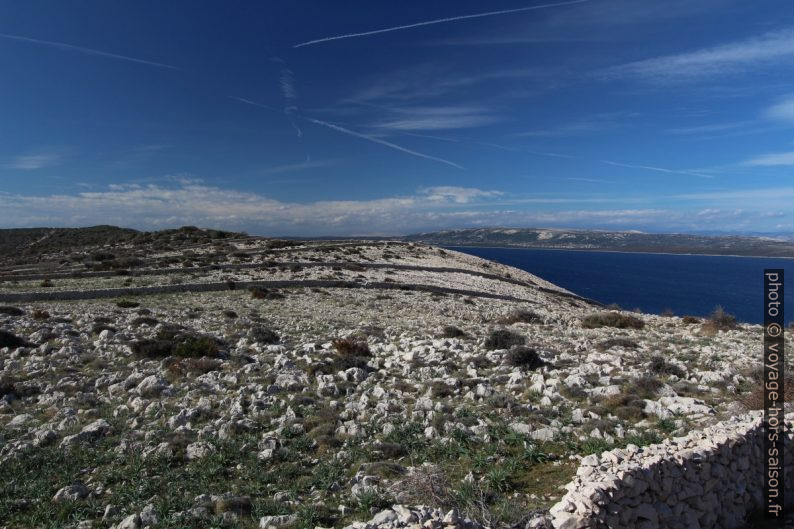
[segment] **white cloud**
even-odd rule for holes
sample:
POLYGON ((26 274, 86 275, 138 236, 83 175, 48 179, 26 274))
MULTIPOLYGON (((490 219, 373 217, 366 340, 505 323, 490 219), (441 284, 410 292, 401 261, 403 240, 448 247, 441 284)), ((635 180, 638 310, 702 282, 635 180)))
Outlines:
POLYGON ((27 170, 35 170, 59 165, 62 159, 61 154, 51 153, 41 153, 39 154, 22 155, 14 158, 0 166, 8 169, 27 170))
POLYGON ((427 200, 434 202, 444 202, 451 201, 458 204, 462 204, 469 203, 478 198, 489 198, 504 195, 499 191, 486 191, 474 188, 469 188, 450 186, 437 186, 420 190, 421 194, 425 196, 427 200))
POLYGON ((716 46, 683 53, 652 58, 629 63, 610 68, 602 72, 606 77, 639 77, 663 82, 725 74, 766 66, 782 59, 790 59, 794 54, 794 29, 789 28, 784 30, 770 32, 757 36, 716 46))
POLYGON ((762 155, 752 158, 744 162, 744 165, 755 166, 794 166, 794 152, 783 152, 781 153, 774 153, 762 155))
POLYGON ((770 107, 764 112, 764 116, 771 119, 790 122, 794 122, 794 97, 790 96, 770 107))
MULTIPOLYGON (((680 198, 706 204, 684 211, 654 207, 597 209, 575 209, 589 202, 587 198, 552 197, 503 200, 501 191, 449 186, 440 186, 423 189, 412 195, 361 200, 331 200, 302 203, 281 201, 260 194, 220 188, 180 177, 172 179, 172 185, 115 185, 102 191, 40 196, 0 194, 0 225, 7 227, 42 226, 82 226, 100 224, 112 224, 143 229, 160 229, 188 224, 274 235, 350 235, 397 234, 462 227, 506 225, 667 230, 684 229, 705 229, 714 225, 726 230, 744 225, 749 221, 762 222, 760 214, 742 209, 749 199, 768 196, 784 197, 774 209, 779 212, 794 195, 794 188, 767 190, 754 196, 745 192, 695 194, 680 198), (710 211, 697 215, 707 207, 710 211), (547 208, 568 208, 553 211, 547 208)), ((595 206, 598 200, 594 198, 588 206, 595 206)))

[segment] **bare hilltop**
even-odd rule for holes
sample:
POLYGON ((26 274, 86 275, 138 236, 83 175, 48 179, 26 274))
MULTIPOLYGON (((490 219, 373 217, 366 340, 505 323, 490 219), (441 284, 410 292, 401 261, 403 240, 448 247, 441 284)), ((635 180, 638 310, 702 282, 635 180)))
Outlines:
POLYGON ((153 233, 108 227, 67 230, 0 230, 0 528, 96 528, 281 527, 428 528, 541 528, 572 521, 572 511, 548 511, 565 497, 567 484, 608 450, 636 452, 761 407, 762 327, 740 323, 720 311, 708 319, 640 314, 603 306, 518 269, 418 242, 275 239, 190 227, 153 233))

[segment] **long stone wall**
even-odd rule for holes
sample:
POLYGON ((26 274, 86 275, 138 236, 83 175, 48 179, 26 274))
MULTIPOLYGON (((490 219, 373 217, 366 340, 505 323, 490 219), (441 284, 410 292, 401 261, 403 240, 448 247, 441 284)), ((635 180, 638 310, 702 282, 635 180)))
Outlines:
MULTIPOLYGON (((741 527, 747 515, 763 507, 763 417, 761 412, 751 412, 679 438, 671 439, 657 445, 641 448, 632 445, 584 458, 573 481, 566 486, 568 492, 551 510, 555 529, 623 529, 708 529, 712 528, 729 529, 741 527)), ((794 436, 792 432, 793 412, 786 415, 785 458, 785 496, 790 504, 794 498, 794 436)))
MULTIPOLYGON (((188 292, 214 292, 228 290, 242 290, 253 287, 280 289, 285 288, 351 288, 420 291, 435 293, 505 300, 531 304, 535 302, 529 300, 487 292, 428 285, 381 282, 359 282, 335 280, 274 280, 268 281, 221 282, 198 283, 137 287, 83 290, 34 292, 0 293, 0 302, 12 303, 17 302, 85 300, 121 297, 188 292)), ((563 292, 559 296, 583 299, 563 292)))

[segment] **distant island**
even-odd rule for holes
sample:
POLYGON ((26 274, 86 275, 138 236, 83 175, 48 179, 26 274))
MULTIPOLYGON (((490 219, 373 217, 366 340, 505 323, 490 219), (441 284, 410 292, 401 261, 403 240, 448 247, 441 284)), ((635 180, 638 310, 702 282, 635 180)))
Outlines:
POLYGON ((712 236, 688 234, 658 234, 633 231, 612 231, 492 227, 483 228, 451 230, 415 234, 400 238, 405 241, 420 242, 440 246, 478 246, 610 251, 685 254, 753 256, 762 257, 794 257, 794 241, 781 238, 742 236, 712 236))

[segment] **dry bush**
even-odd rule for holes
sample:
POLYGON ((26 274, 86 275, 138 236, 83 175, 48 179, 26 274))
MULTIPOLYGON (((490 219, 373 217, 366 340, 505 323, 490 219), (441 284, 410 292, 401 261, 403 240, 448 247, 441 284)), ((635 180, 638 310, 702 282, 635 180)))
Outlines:
POLYGON ((499 323, 505 324, 522 323, 543 323, 543 318, 534 312, 527 310, 517 310, 500 319, 499 323))
POLYGON ((693 324, 697 324, 701 322, 701 319, 697 317, 689 315, 686 315, 682 317, 682 321, 683 323, 688 325, 693 324))
POLYGON ((355 341, 348 338, 343 339, 337 339, 332 341, 332 344, 337 353, 342 356, 372 357, 372 355, 367 343, 362 341, 355 341))
POLYGON ((255 286, 253 286, 248 289, 253 299, 259 299, 276 300, 283 299, 286 297, 282 293, 255 286))
POLYGON ((179 358, 173 357, 168 359, 165 367, 167 371, 173 375, 182 376, 186 374, 205 374, 209 372, 219 370, 223 364, 218 360, 206 357, 198 358, 179 358))
POLYGON ((425 464, 419 467, 411 468, 406 476, 396 482, 389 488, 389 492, 401 503, 408 504, 422 504, 445 510, 453 508, 457 501, 449 477, 440 467, 430 464, 425 464))
POLYGON ((646 323, 643 320, 635 316, 623 314, 615 312, 603 312, 605 313, 592 314, 585 317, 582 321, 582 326, 586 328, 593 328, 606 327, 621 328, 643 329, 646 323))
POLYGON ((627 349, 636 349, 640 346, 634 341, 629 339, 623 338, 613 338, 601 342, 596 345, 596 349, 602 352, 607 350, 613 347, 621 347, 627 349))
POLYGON ((721 306, 717 306, 710 316, 703 324, 701 328, 702 333, 709 336, 713 336, 720 331, 728 331, 738 328, 738 324, 734 316, 725 312, 721 306))
MULTIPOLYGON (((753 383, 753 389, 749 392, 741 396, 738 400, 747 410, 759 410, 764 408, 764 402, 765 390, 763 386, 764 380, 764 372, 763 368, 756 368, 747 374, 747 377, 751 379, 753 383)), ((794 402, 794 374, 787 373, 783 381, 784 390, 783 395, 784 402, 794 402)))
POLYGON ((34 309, 32 313, 31 314, 32 318, 36 320, 43 320, 48 319, 50 318, 50 314, 48 311, 40 309, 34 309))

